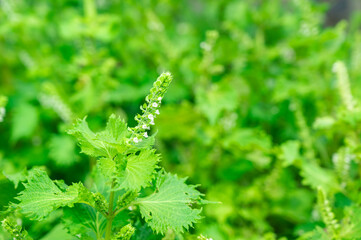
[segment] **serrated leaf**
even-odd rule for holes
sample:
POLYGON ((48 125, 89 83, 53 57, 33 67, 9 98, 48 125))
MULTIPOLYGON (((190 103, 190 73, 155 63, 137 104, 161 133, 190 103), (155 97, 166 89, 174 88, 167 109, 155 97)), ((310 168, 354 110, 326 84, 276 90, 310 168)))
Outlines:
POLYGON ((108 122, 105 130, 101 132, 97 133, 91 131, 85 118, 81 120, 78 120, 71 130, 68 131, 68 133, 74 135, 78 140, 81 147, 83 153, 95 157, 105 157, 112 158, 116 155, 117 151, 120 152, 124 151, 126 146, 125 143, 126 138, 125 137, 128 133, 127 127, 126 123, 119 118, 114 115, 111 115, 108 122))
POLYGON ((195 186, 190 186, 185 183, 185 179, 179 179, 177 176, 166 173, 157 181, 160 181, 158 191, 147 197, 141 198, 137 200, 141 214, 151 228, 158 233, 165 234, 169 228, 177 233, 182 232, 184 228, 187 229, 201 218, 200 215, 201 209, 195 209, 190 206, 192 202, 200 198, 201 194, 195 189, 195 186))
POLYGON ((301 175, 303 178, 303 184, 308 185, 309 185, 315 189, 319 188, 317 187, 321 187, 327 192, 329 192, 333 190, 337 190, 337 189, 339 185, 337 181, 337 178, 334 172, 326 169, 322 168, 315 163, 309 162, 304 162, 301 167, 302 171, 301 170, 301 175))
POLYGON ((105 177, 112 178, 114 176, 116 168, 116 164, 115 161, 109 158, 102 158, 97 161, 97 166, 101 172, 105 177))
POLYGON ((3 173, 10 181, 14 183, 16 189, 18 187, 19 183, 25 181, 27 177, 28 176, 30 175, 32 171, 34 171, 35 168, 28 170, 25 168, 20 171, 15 171, 18 169, 11 168, 11 167, 9 168, 4 170, 3 173))
POLYGON ((108 147, 102 142, 98 140, 96 134, 92 131, 90 129, 87 122, 86 123, 86 118, 85 118, 81 120, 78 120, 76 124, 74 125, 73 129, 69 130, 68 133, 74 135, 78 140, 82 150, 82 152, 88 155, 96 157, 103 156, 109 157, 110 155, 110 150, 108 145, 108 147))
POLYGON ((123 139, 127 134, 127 125, 124 120, 120 119, 120 118, 113 114, 109 117, 105 131, 107 136, 109 136, 109 140, 112 142, 117 143, 123 139))
POLYGON ((17 169, 13 166, 9 165, 9 167, 5 168, 3 172, 3 173, 15 186, 15 188, 18 188, 20 182, 26 181, 28 176, 32 174, 32 173, 35 169, 39 169, 40 170, 45 168, 43 167, 35 167, 31 169, 27 170, 29 169, 24 168, 21 170, 17 169))
MULTIPOLYGON (((154 146, 155 142, 155 137, 157 134, 157 132, 155 132, 155 133, 148 137, 149 138, 144 139, 140 142, 133 145, 135 148, 133 149, 139 150, 137 149, 148 148, 152 148, 150 147, 154 146)), ((128 149, 128 151, 132 151, 132 149, 128 149)))
POLYGON ((65 212, 63 216, 62 221, 64 225, 67 230, 71 235, 79 237, 81 239, 95 239, 90 236, 96 236, 96 231, 101 231, 105 226, 106 220, 101 214, 97 212, 92 208, 84 204, 77 204, 71 208, 64 208, 63 212, 65 212), (100 230, 98 226, 102 227, 100 230))
POLYGON ((48 176, 46 172, 38 169, 34 169, 34 171, 29 175, 28 182, 24 184, 25 190, 21 192, 17 199, 21 202, 16 205, 20 208, 23 213, 29 215, 33 219, 41 220, 45 217, 51 212, 56 209, 63 206, 68 206, 74 204, 78 199, 78 191, 76 185, 69 187, 66 192, 62 192, 59 188, 48 176))
POLYGON ((143 187, 148 185, 152 179, 155 168, 160 159, 159 155, 155 153, 155 150, 151 149, 142 149, 138 154, 134 153, 127 156, 125 169, 118 174, 118 180, 119 188, 121 188, 138 191, 143 187))

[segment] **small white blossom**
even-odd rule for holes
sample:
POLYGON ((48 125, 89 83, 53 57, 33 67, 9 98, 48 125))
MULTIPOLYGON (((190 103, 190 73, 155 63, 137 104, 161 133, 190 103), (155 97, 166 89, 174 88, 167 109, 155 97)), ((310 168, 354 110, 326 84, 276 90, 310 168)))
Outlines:
POLYGON ((146 131, 143 135, 145 138, 148 138, 148 135, 146 131))
POLYGON ((144 129, 150 129, 150 127, 145 124, 143 124, 142 127, 144 129))
POLYGON ((162 98, 163 97, 158 97, 158 101, 161 102, 162 98))
POLYGON ((154 119, 152 119, 150 123, 152 125, 156 124, 154 123, 154 119))
POLYGON ((138 141, 140 140, 136 137, 132 139, 134 140, 133 141, 136 143, 140 142, 138 141))
POLYGON ((156 110, 155 112, 158 116, 160 114, 159 110, 156 110))
POLYGON ((152 107, 158 107, 158 105, 155 101, 152 105, 152 107))
POLYGON ((149 114, 148 117, 152 122, 154 119, 154 118, 153 114, 149 114))

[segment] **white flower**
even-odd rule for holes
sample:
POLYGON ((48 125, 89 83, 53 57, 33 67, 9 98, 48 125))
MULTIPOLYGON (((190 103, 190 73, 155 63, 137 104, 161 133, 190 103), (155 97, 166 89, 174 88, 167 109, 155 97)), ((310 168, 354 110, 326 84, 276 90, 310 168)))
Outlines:
POLYGON ((159 110, 156 110, 155 112, 158 116, 160 114, 159 110))
POLYGON ((161 102, 162 98, 163 97, 158 97, 158 101, 161 102))
POLYGON ((145 138, 148 138, 148 135, 146 131, 143 135, 145 138))
POLYGON ((149 114, 148 117, 152 122, 154 119, 154 118, 153 114, 149 114))
POLYGON ((143 124, 142 127, 144 129, 151 129, 145 124, 143 124))
POLYGON ((154 119, 152 119, 150 123, 152 125, 156 124, 154 123, 154 119))
POLYGON ((155 102, 151 105, 156 108, 157 106, 158 108, 158 104, 155 102))
POLYGON ((137 137, 136 137, 132 139, 134 140, 133 141, 136 143, 140 142, 139 141, 137 137))

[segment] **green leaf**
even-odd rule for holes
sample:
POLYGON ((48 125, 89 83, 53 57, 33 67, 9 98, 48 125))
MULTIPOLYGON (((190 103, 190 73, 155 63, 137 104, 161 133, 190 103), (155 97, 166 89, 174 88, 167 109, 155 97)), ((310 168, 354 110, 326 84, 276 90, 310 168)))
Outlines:
POLYGON ((332 127, 335 123, 336 121, 333 117, 329 116, 323 116, 325 117, 320 117, 316 118, 315 122, 313 124, 313 128, 318 130, 319 129, 328 129, 332 127))
POLYGON ((103 175, 108 178, 111 179, 114 177, 116 168, 116 164, 115 161, 109 158, 100 158, 97 162, 97 166, 103 175))
POLYGON ((64 225, 67 230, 71 235, 80 237, 80 239, 95 239, 90 236, 96 236, 96 232, 104 229, 106 223, 106 219, 99 213, 89 206, 84 204, 75 204, 75 206, 71 208, 67 207, 63 210, 64 214, 62 220, 64 225))
POLYGON ((156 151, 152 149, 143 149, 137 154, 135 153, 127 156, 125 169, 118 174, 118 180, 119 188, 121 188, 138 191, 143 187, 147 186, 151 182, 156 165, 160 161, 160 156, 154 152, 156 151))
POLYGON ((40 220, 47 216, 51 212, 56 209, 60 207, 73 205, 78 199, 78 186, 76 185, 71 186, 63 193, 59 188, 48 176, 46 172, 38 169, 34 169, 34 171, 29 175, 28 182, 24 184, 25 190, 21 192, 17 199, 21 202, 16 205, 20 208, 23 213, 29 215, 33 219, 40 220))
POLYGON ((63 224, 58 224, 47 234, 43 237, 42 236, 41 240, 72 240, 76 239, 67 233, 67 232, 64 228, 63 224))
POLYGON ((330 239, 327 235, 325 231, 321 227, 317 227, 313 232, 313 234, 306 239, 311 240, 328 240, 330 239))
POLYGON ((281 164, 285 167, 291 165, 294 161, 300 157, 299 152, 300 146, 300 142, 298 141, 286 141, 280 146, 281 148, 281 153, 280 158, 284 160, 281 164))
POLYGON ((269 136, 262 131, 258 130, 259 129, 247 128, 241 128, 234 131, 224 139, 223 144, 224 148, 234 151, 240 151, 251 150, 253 151, 257 149, 267 152, 272 146, 272 142, 269 136))
POLYGON ((39 119, 38 118, 38 114, 37 109, 33 106, 29 104, 25 103, 23 103, 18 106, 14 112, 13 116, 12 125, 11 136, 11 140, 15 142, 16 141, 22 138, 30 137, 33 133, 35 129, 38 124, 39 119))
POLYGON ((231 111, 235 109, 237 105, 238 99, 238 93, 234 88, 231 83, 224 81, 219 83, 213 84, 211 88, 207 90, 200 90, 197 95, 197 105, 199 109, 208 119, 211 125, 214 125, 221 115, 222 111, 226 110, 231 111))
POLYGON ((340 187, 339 186, 335 172, 322 168, 315 163, 305 161, 302 165, 302 168, 301 175, 303 178, 302 184, 309 185, 315 189, 319 188, 317 187, 321 187, 327 192, 331 192, 332 190, 336 190, 340 187))
POLYGON ((127 150, 130 152, 136 150, 136 151, 143 148, 152 148, 154 146, 155 142, 155 137, 157 134, 157 132, 156 132, 150 136, 149 137, 144 139, 140 142, 135 144, 133 144, 134 149, 130 148, 127 150))
POLYGON ((81 147, 83 153, 95 157, 104 157, 113 158, 119 151, 122 152, 127 148, 125 143, 128 132, 126 123, 119 118, 113 114, 110 117, 105 130, 99 133, 95 133, 90 130, 85 118, 81 120, 78 120, 71 130, 68 131, 68 133, 74 135, 78 140, 81 147))
POLYGON ((57 136, 53 136, 50 141, 50 148, 49 157, 53 159, 58 166, 69 166, 75 163, 78 159, 75 153, 75 149, 76 145, 73 139, 69 136, 64 136, 61 135, 57 136))
POLYGON ((68 133, 74 135, 78 140, 82 150, 82 152, 88 155, 96 157, 103 156, 107 156, 105 157, 111 156, 109 150, 110 152, 109 146, 106 146, 104 142, 100 141, 99 140, 94 132, 90 130, 87 121, 86 123, 86 118, 85 118, 81 120, 78 120, 76 124, 74 125, 73 129, 69 130, 68 133))
POLYGON ((3 173, 10 181, 14 183, 16 189, 18 187, 19 183, 25 181, 27 178, 35 168, 28 170, 25 168, 24 168, 20 171, 14 167, 13 166, 7 167, 9 168, 4 169, 3 173))
POLYGON ((356 206, 354 206, 345 209, 345 216, 346 216, 343 220, 344 225, 343 226, 341 230, 340 234, 343 238, 344 239, 359 239, 361 235, 361 208, 356 206))
POLYGON ((109 138, 109 142, 117 143, 127 136, 127 125, 124 120, 120 119, 120 118, 113 114, 109 117, 105 131, 105 133, 104 135, 109 138))
POLYGON ((0 177, 0 217, 1 219, 1 211, 5 211, 8 207, 9 202, 14 201, 12 200, 16 197, 17 193, 16 189, 14 189, 14 186, 12 182, 7 179, 3 178, 0 177))
POLYGON ((157 181, 158 191, 149 196, 137 200, 141 214, 152 229, 158 233, 165 234, 169 228, 178 233, 183 231, 184 227, 186 229, 201 218, 200 215, 201 209, 195 209, 191 207, 191 203, 199 199, 201 195, 195 188, 195 186, 190 186, 185 183, 185 179, 179 179, 177 176, 166 173, 159 177, 157 181))

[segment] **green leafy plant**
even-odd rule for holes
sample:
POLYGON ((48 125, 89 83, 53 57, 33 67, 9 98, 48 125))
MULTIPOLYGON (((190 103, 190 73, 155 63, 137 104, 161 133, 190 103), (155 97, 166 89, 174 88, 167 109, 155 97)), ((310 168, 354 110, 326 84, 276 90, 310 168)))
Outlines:
MULTIPOLYGON (((0 124, 0 212, 0 220, 5 222, 0 230, 0 240, 12 239, 5 229, 13 229, 15 235, 42 240, 56 240, 105 237, 111 185, 114 193, 112 230, 114 238, 123 238, 132 233, 132 240, 172 240, 206 238, 217 240, 302 239, 328 240, 333 239, 352 240, 361 237, 361 204, 359 190, 361 186, 361 113, 360 109, 361 89, 361 20, 359 11, 340 21, 331 23, 329 19, 332 2, 350 2, 356 6, 360 1, 330 1, 306 0, 222 0, 192 1, 139 0, 135 1, 74 0, 52 1, 0 0, 0 94, 9 100, 0 104, 7 111, 0 124), (203 183, 198 189, 210 200, 223 204, 203 205, 205 218, 181 235, 170 229, 164 235, 152 230, 151 226, 160 224, 159 218, 168 221, 171 207, 181 208, 160 200, 170 192, 175 199, 184 198, 184 192, 171 192, 181 188, 170 188, 175 182, 159 166, 179 176, 189 176, 188 184, 203 183), (168 68, 177 79, 170 88, 159 115, 154 111, 134 118, 156 75, 168 68), (24 211, 5 211, 16 209, 16 205, 8 206, 28 190, 23 187, 50 176, 51 194, 37 199, 59 199, 51 204, 45 201, 42 220, 32 215, 32 208, 24 198, 24 211), (108 129, 121 118, 128 124, 126 140, 114 143, 108 129), (134 128, 145 121, 150 124, 156 115, 156 129, 134 128), (157 130, 155 151, 163 156, 161 162, 150 145, 157 130), (122 156, 128 147, 142 149, 122 156), (77 149, 77 141, 74 134, 83 145, 83 154, 77 149), (157 206, 165 209, 165 215, 153 208, 157 206), (327 201, 320 201, 319 188, 327 201), (131 169, 137 169, 138 174, 132 175, 131 169), (158 166, 151 175, 154 164, 158 166)), ((192 209, 200 210, 188 193, 192 209)), ((177 227, 188 219, 177 219, 177 227)), ((191 217, 195 213, 182 209, 191 217)))
MULTIPOLYGON (((83 153, 95 158, 97 162, 94 174, 98 180, 94 181, 92 188, 98 191, 92 191, 79 182, 68 186, 63 181, 51 180, 45 171, 40 169, 33 169, 26 178, 25 188, 17 198, 19 202, 10 206, 14 209, 19 209, 22 213, 35 220, 42 220, 46 218, 55 210, 59 208, 64 208, 63 222, 65 226, 72 235, 81 239, 130 239, 136 230, 134 225, 124 222, 130 222, 131 218, 126 214, 136 207, 145 221, 155 233, 165 235, 169 230, 177 234, 182 232, 200 219, 201 210, 197 206, 201 204, 202 194, 195 189, 196 186, 185 184, 186 180, 169 173, 159 167, 160 156, 153 148, 155 136, 148 136, 148 131, 158 115, 162 99, 172 80, 170 73, 163 73, 155 82, 141 108, 142 114, 138 114, 135 118, 138 124, 134 127, 129 128, 125 121, 113 114, 109 117, 105 130, 94 133, 89 127, 85 118, 77 121, 68 133, 76 137, 83 153)), ((21 232, 18 226, 6 218, 2 224, 15 238, 25 239, 26 232, 21 232)))

